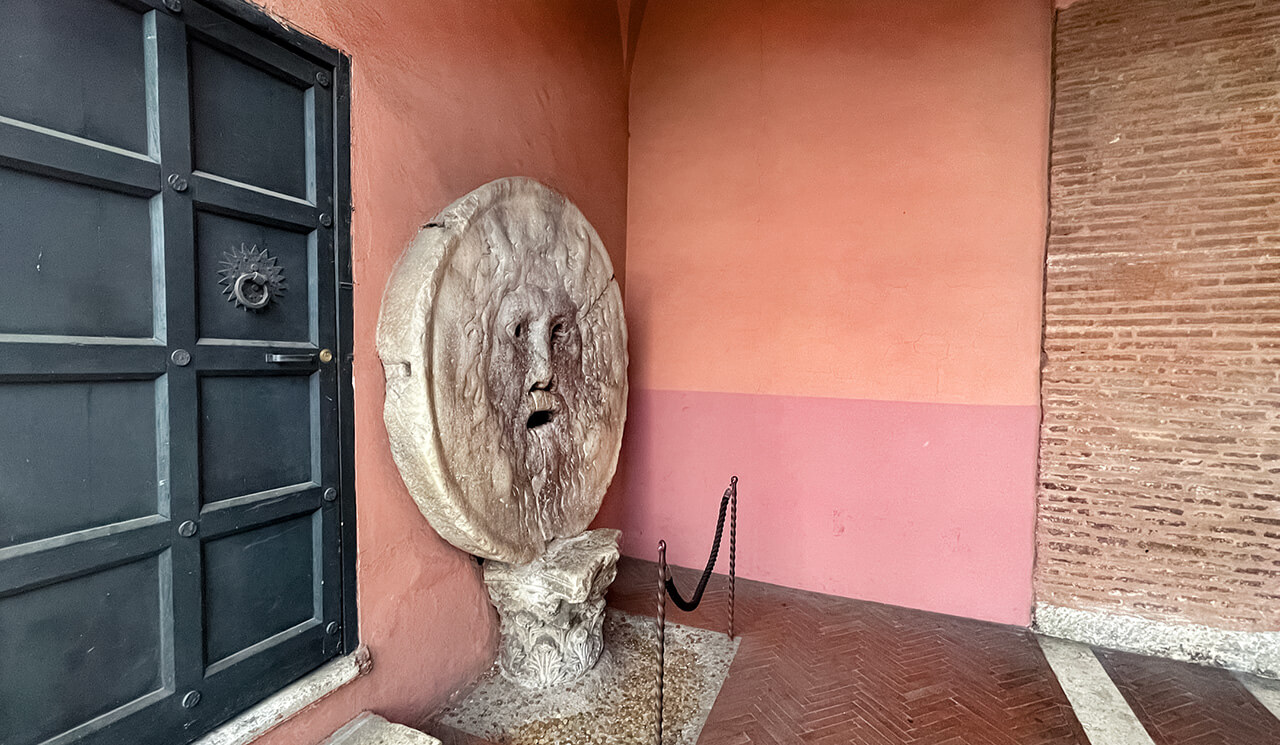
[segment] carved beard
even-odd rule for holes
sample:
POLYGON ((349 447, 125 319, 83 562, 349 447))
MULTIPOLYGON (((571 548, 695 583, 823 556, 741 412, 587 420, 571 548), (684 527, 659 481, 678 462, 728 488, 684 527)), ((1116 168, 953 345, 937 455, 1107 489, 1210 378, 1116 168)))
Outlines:
POLYGON ((587 429, 578 400, 582 373, 558 369, 554 391, 540 391, 536 396, 507 381, 506 385, 496 386, 490 381, 491 402, 504 439, 503 448, 509 454, 512 468, 512 498, 521 522, 531 535, 541 535, 545 542, 557 537, 550 528, 567 520, 565 504, 585 489, 586 470, 582 453, 587 429))

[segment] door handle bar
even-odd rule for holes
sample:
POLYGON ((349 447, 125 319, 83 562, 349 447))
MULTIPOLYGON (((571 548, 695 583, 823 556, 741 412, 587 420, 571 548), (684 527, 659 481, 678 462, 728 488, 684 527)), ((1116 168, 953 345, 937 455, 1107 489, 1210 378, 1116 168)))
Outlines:
POLYGON ((267 362, 276 363, 306 363, 315 361, 317 355, 313 353, 293 354, 268 353, 264 356, 267 362))

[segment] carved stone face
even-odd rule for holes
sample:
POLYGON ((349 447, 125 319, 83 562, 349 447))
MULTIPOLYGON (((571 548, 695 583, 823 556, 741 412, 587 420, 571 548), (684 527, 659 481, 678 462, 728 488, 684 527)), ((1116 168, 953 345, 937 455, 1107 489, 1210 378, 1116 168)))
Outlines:
POLYGON ((524 285, 507 294, 499 304, 487 371, 490 407, 499 422, 505 447, 513 456, 513 487, 523 509, 537 511, 541 523, 553 524, 561 518, 566 489, 580 487, 583 394, 587 386, 582 365, 582 340, 578 325, 578 309, 563 289, 524 285))
POLYGON ((387 400, 384 412, 395 458, 411 494, 441 536, 472 553, 515 564, 540 555, 549 539, 580 533, 594 516, 616 465, 626 407, 626 340, 620 297, 607 254, 583 216, 563 197, 528 179, 504 179, 477 190, 441 213, 410 247, 388 286, 379 325, 378 346, 387 374, 387 400))
POLYGON ((525 430, 530 435, 548 431, 564 419, 557 418, 571 401, 575 406, 583 382, 581 338, 577 323, 577 308, 563 290, 524 286, 506 295, 499 304, 494 345, 487 368, 490 394, 501 401, 500 411, 528 415, 524 422, 525 430))

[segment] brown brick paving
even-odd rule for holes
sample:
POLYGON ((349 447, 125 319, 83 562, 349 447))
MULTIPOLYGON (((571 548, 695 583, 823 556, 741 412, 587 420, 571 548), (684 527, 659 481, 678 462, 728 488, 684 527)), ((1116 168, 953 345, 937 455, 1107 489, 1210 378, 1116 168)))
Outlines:
MULTIPOLYGON (((1031 633, 1024 629, 846 599, 742 580, 738 585, 737 629, 743 641, 700 739, 700 745, 736 745, 750 743, 858 743, 868 745, 1089 745, 1085 735, 1031 633)), ((653 614, 654 564, 623 558, 609 604, 629 612, 653 614)), ((716 576, 699 609, 690 615, 668 608, 669 620, 719 631, 725 628, 726 579, 716 576)), ((681 588, 692 588, 697 573, 677 568, 674 573, 681 588)))
MULTIPOLYGON (((701 735, 699 745, 819 743, 870 745, 1090 745, 1088 740, 1033 635, 1025 629, 819 594, 739 579, 737 625, 741 646, 701 735)), ((1098 649, 1096 655, 1157 745, 1280 745, 1280 722, 1226 670, 1098 649)), ((654 615, 655 564, 623 557, 608 605, 632 613, 654 615)), ((669 621, 722 632, 726 628, 727 578, 715 576, 699 608, 688 615, 668 604, 669 621)), ((496 745, 488 741, 437 725, 425 728, 448 745, 496 745)), ((672 568, 678 585, 689 594, 698 575, 693 570, 672 568)))
POLYGON ((1228 671, 1114 651, 1098 650, 1097 657, 1157 745, 1280 745, 1280 722, 1228 671))

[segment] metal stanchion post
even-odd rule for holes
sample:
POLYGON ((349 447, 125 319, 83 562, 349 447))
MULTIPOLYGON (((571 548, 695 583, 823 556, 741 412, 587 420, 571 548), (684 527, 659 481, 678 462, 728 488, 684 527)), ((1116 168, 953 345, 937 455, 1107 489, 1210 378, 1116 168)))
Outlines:
POLYGON ((655 693, 655 745, 662 745, 663 735, 664 658, 665 646, 665 614, 667 593, 665 585, 667 578, 666 549, 665 541, 658 541, 658 568, 659 574, 657 596, 656 630, 657 634, 657 663, 655 693))
POLYGON ((731 641, 734 637, 734 630, 736 567, 736 522, 737 500, 737 477, 733 476, 731 480, 731 487, 732 493, 730 505, 731 510, 730 525, 729 589, 728 634, 731 641))

